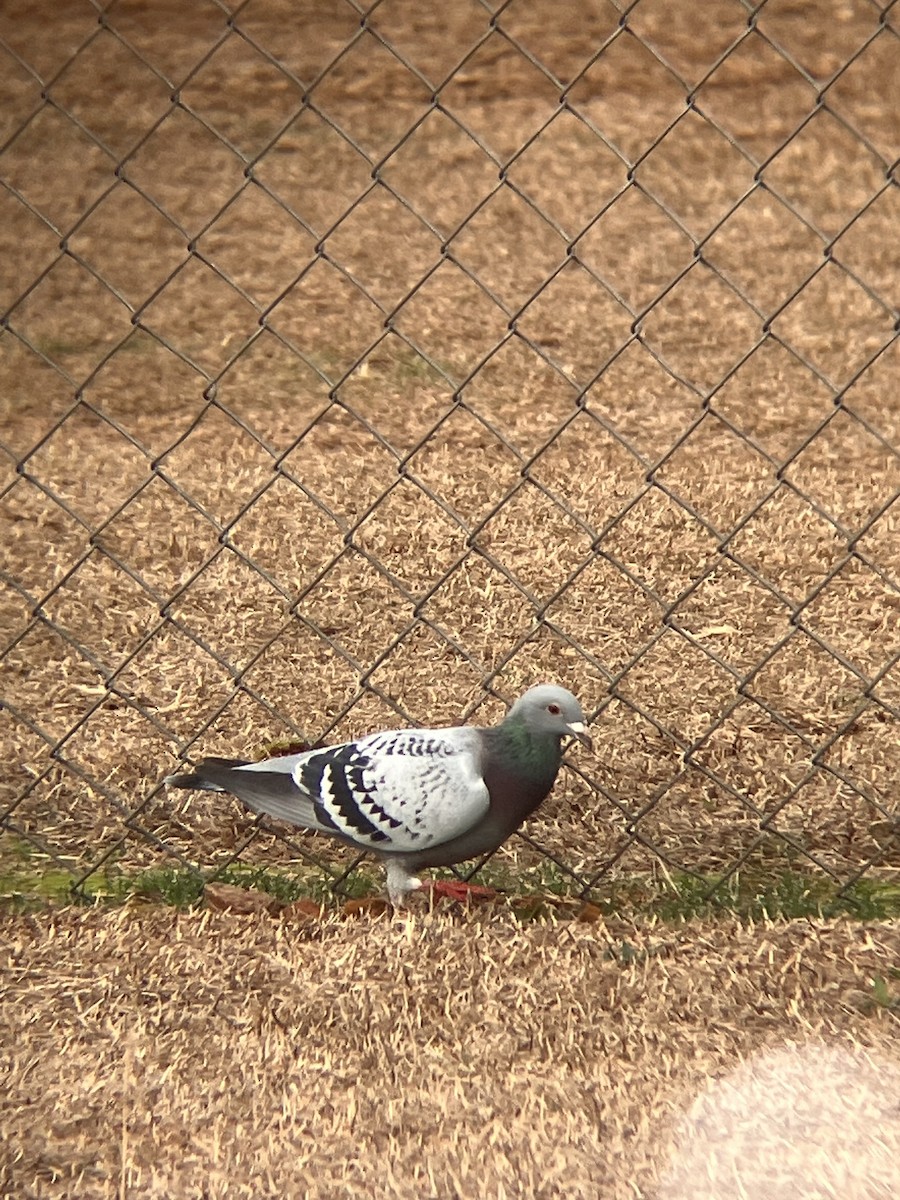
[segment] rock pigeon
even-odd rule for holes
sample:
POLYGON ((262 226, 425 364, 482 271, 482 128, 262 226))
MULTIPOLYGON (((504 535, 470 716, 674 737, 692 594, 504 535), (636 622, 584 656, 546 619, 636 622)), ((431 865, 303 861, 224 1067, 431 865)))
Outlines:
POLYGON ((393 907, 401 906, 407 894, 423 885, 413 873, 422 868, 447 866, 488 853, 500 846, 544 800, 553 787, 561 762, 563 737, 571 736, 591 748, 581 707, 569 690, 543 683, 524 692, 498 726, 483 728, 466 726, 437 729, 407 729, 377 733, 337 745, 255 762, 218 758, 203 758, 193 772, 166 777, 168 786, 233 793, 252 810, 337 838, 356 849, 374 852, 386 865, 388 896, 393 907))

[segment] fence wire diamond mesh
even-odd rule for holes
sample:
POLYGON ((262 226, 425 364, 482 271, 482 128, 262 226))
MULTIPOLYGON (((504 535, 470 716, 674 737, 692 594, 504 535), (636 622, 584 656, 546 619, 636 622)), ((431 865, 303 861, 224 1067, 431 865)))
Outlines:
POLYGON ((570 685, 590 710, 598 753, 571 761, 553 799, 499 855, 511 872, 538 871, 547 858, 580 891, 679 871, 721 882, 801 864, 847 887, 866 873, 895 872, 900 689, 898 283, 899 28, 894 3, 715 0, 702 11, 657 0, 589 5, 455 0, 434 10, 407 2, 74 3, 9 10, 2 18, 2 384, 3 872, 42 863, 83 885, 168 862, 219 873, 233 863, 323 862, 340 887, 358 860, 277 826, 264 832, 231 800, 164 793, 162 776, 199 753, 260 754, 274 744, 331 740, 385 725, 495 719, 520 688, 547 677, 570 685))

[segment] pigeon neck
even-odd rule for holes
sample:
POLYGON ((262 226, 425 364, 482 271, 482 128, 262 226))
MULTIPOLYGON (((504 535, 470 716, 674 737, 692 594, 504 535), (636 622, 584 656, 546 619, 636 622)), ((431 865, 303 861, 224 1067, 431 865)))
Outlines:
POLYGON ((549 732, 536 732, 528 728, 524 720, 517 716, 508 718, 495 730, 497 749, 511 764, 519 768, 524 774, 535 775, 546 773, 555 777, 561 758, 561 735, 549 732))

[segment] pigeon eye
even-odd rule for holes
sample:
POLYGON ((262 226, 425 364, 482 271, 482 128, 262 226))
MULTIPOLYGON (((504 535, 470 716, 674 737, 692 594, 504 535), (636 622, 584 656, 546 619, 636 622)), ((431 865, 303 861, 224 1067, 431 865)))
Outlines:
POLYGON ((553 715, 559 715, 561 710, 559 706, 554 703, 548 704, 548 712, 553 715))

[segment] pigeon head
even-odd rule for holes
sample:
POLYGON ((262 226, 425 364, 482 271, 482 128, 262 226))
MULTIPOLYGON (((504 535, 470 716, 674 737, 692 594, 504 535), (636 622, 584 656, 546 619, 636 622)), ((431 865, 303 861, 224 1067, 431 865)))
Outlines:
POLYGON ((584 716, 580 704, 572 693, 558 685, 542 684, 529 689, 516 701, 509 713, 508 719, 520 720, 533 733, 549 733, 561 736, 571 736, 592 750, 592 742, 586 731, 584 716))

